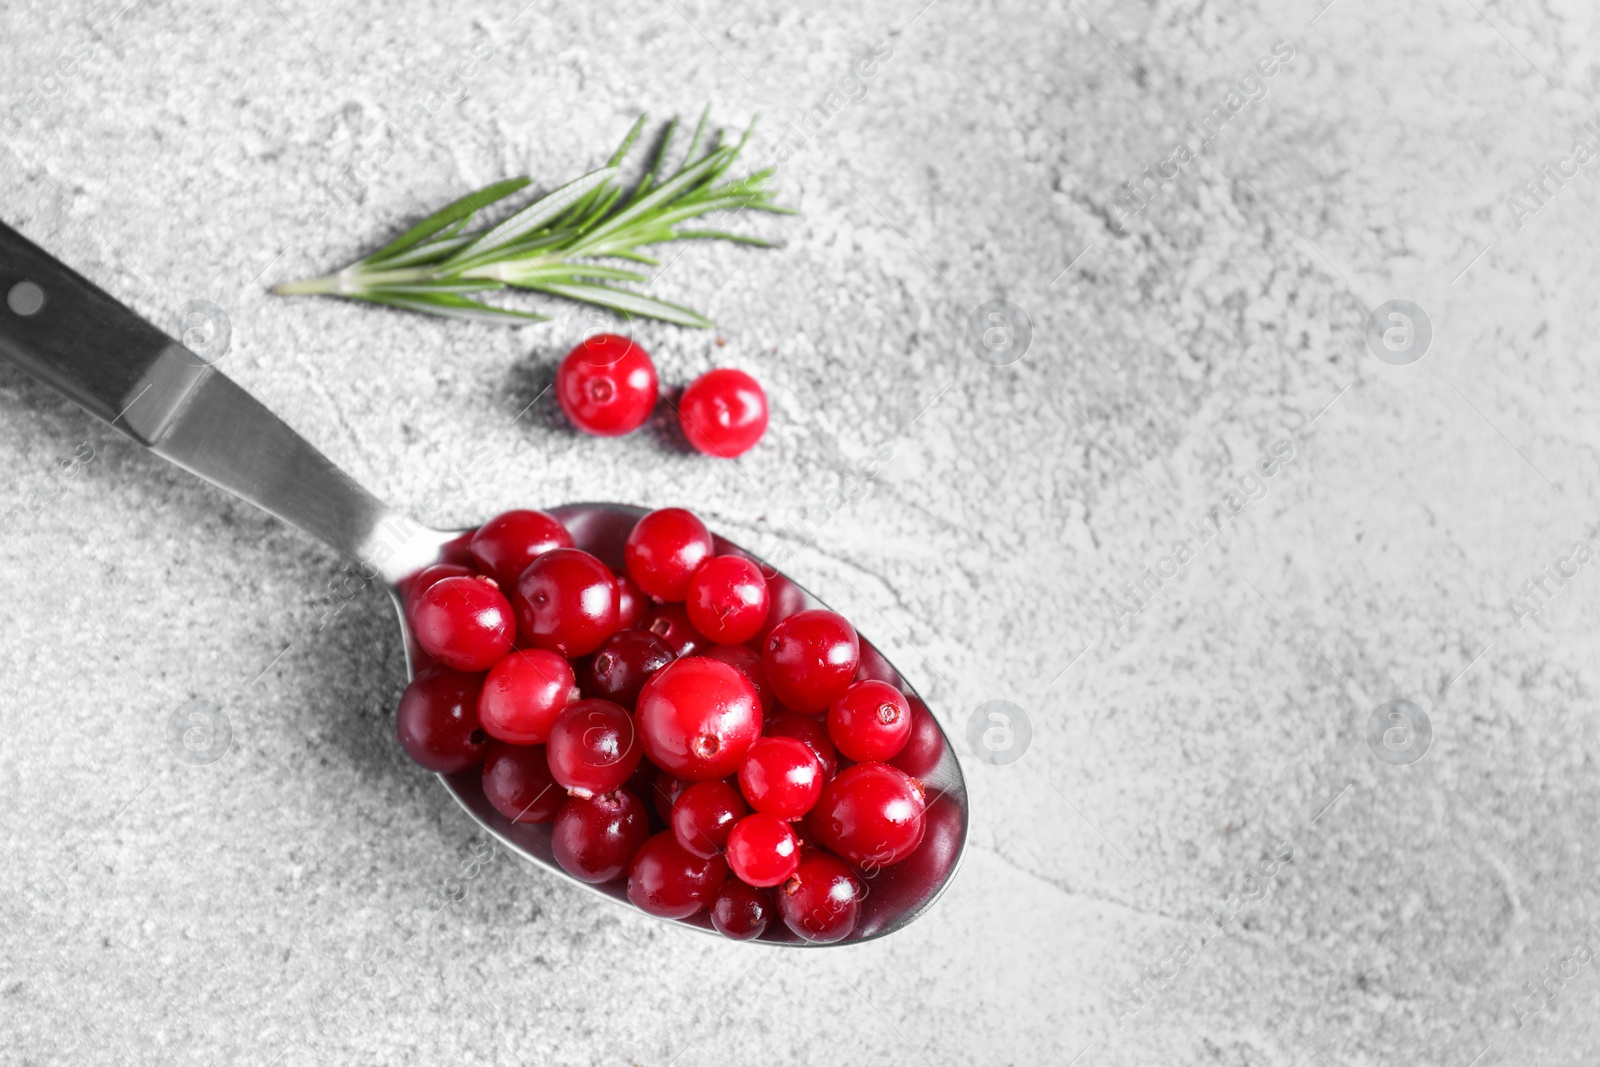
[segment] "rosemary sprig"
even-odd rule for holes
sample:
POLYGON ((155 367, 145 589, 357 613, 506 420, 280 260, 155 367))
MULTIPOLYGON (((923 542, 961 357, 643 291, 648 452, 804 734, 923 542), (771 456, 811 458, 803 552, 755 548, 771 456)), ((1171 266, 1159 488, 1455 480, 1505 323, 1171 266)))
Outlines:
POLYGON ((453 318, 514 324, 547 321, 548 316, 489 305, 466 295, 512 288, 534 291, 701 329, 713 324, 697 312, 612 283, 645 283, 644 273, 593 261, 609 259, 659 266, 641 247, 681 240, 714 239, 772 248, 773 242, 720 230, 688 228, 683 224, 712 212, 739 208, 790 215, 794 211, 774 203, 766 184, 774 172, 770 167, 732 181, 723 178, 750 138, 749 128, 736 144, 722 145, 720 130, 707 138, 706 113, 702 114, 680 168, 667 177, 662 174, 678 120, 668 121, 647 172, 628 189, 618 173, 647 122, 641 115, 605 166, 548 193, 493 225, 479 221, 480 213, 529 187, 530 178, 520 177, 493 183, 442 208, 375 252, 331 275, 278 285, 273 291, 281 295, 331 295, 453 318))

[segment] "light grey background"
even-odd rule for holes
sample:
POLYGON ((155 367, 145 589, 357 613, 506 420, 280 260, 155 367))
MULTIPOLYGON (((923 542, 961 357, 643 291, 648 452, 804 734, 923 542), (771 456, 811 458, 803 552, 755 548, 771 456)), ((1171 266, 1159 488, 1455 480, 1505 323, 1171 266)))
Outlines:
POLYGON ((766 553, 794 546, 790 569, 888 649, 960 744, 972 708, 1002 698, 1027 710, 1034 739, 1019 762, 994 767, 964 753, 976 818, 961 875, 935 912, 895 937, 857 949, 776 955, 667 928, 495 856, 430 778, 407 764, 390 735, 403 666, 388 603, 369 587, 320 625, 341 561, 300 535, 152 458, 15 371, 0 367, 0 511, 52 489, 51 472, 87 444, 94 457, 1 542, 0 739, 0 1060, 9 1063, 824 1063, 1579 1064, 1600 1052, 1600 961, 1579 962, 1600 839, 1594 714, 1600 569, 1593 561, 1521 626, 1507 603, 1597 520, 1595 162, 1521 224, 1506 199, 1584 137, 1597 79, 1593 5, 1299 0, 1277 4, 596 2, 336 3, 68 2, 0 9, 0 112, 25 108, 0 151, 3 217, 151 318, 205 298, 228 309, 235 335, 223 367, 380 495, 461 524, 512 506, 595 498, 696 506, 727 534, 766 553), (884 39, 894 55, 784 166, 777 183, 804 216, 736 223, 788 239, 782 252, 693 246, 651 288, 713 315, 716 333, 650 326, 640 332, 669 383, 719 364, 751 369, 769 388, 773 426, 760 448, 734 464, 679 453, 665 431, 614 441, 575 437, 542 391, 564 346, 560 323, 509 332, 264 293, 271 283, 335 268, 465 188, 523 171, 551 185, 596 165, 639 111, 765 118, 755 158, 884 39), (1142 213, 1118 223, 1117 187, 1154 163, 1281 39, 1296 55, 1142 213), (1294 458, 1120 630, 1106 606, 1281 439, 1294 458), (999 297, 1028 309, 1034 342, 1019 363, 991 367, 965 347, 968 312, 999 297), (1366 348, 1367 310, 1395 298, 1423 307, 1435 336, 1420 363, 1391 367, 1366 348), (1402 698, 1430 717, 1432 748, 1410 767, 1380 762, 1366 744, 1371 710, 1402 698), (166 744, 172 710, 196 698, 224 709, 232 743, 215 763, 184 763, 166 744), (1138 1009, 1121 997, 1242 887, 1258 896, 1138 1009), (387 140, 394 152, 350 208, 319 221, 320 189, 387 140), (384 124, 437 90, 482 41, 493 56, 407 140, 384 124), (860 500, 832 505, 855 465, 886 444, 892 456, 860 500), (1549 967, 1571 975, 1537 1015, 1522 988, 1549 967), (1294 857, 1263 883, 1243 880, 1284 846, 1294 857))

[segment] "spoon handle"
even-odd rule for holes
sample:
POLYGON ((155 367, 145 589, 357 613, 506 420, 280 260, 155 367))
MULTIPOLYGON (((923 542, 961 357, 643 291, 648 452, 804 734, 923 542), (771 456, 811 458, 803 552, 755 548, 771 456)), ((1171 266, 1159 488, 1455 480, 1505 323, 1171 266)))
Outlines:
POLYGON ((411 556, 425 557, 429 531, 389 507, 365 490, 263 405, 189 349, 9 227, 0 225, 0 355, 163 457, 292 524, 393 580, 409 569, 411 556))

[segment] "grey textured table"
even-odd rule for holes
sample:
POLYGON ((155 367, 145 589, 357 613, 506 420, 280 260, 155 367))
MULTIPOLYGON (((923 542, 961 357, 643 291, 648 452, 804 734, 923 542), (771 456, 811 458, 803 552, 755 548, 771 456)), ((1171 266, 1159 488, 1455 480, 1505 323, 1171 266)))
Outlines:
POLYGON ((12 369, 0 366, 4 632, 0 644, 0 1063, 887 1063, 1578 1064, 1600 1053, 1593 873, 1600 821, 1594 709, 1600 569, 1574 542, 1596 543, 1596 219, 1594 115, 1596 16, 1591 6, 1298 0, 1277 5, 701 3, 231 4, 67 0, 0 9, 0 182, 6 219, 158 322, 193 298, 223 305, 234 329, 224 368, 379 494, 457 524, 512 506, 594 498, 697 505, 729 536, 771 553, 891 651, 962 746, 976 817, 961 876, 934 912, 901 934, 857 949, 775 955, 676 930, 597 900, 498 854, 390 736, 402 665, 388 606, 373 588, 328 600, 343 564, 311 541, 156 460, 12 369), (716 364, 750 368, 770 389, 773 427, 761 448, 733 464, 684 455, 660 426, 620 441, 575 437, 543 392, 571 323, 505 331, 265 293, 271 283, 333 268, 462 189, 522 171, 553 184, 598 163, 638 112, 694 114, 705 101, 731 126, 765 112, 753 156, 782 159, 778 183, 804 216, 749 224, 788 239, 782 252, 693 246, 651 288, 713 315, 716 333, 649 325, 640 334, 674 384, 716 364), (1033 339, 1020 361, 991 366, 966 343, 969 316, 994 298, 1026 308, 1033 339), (1020 760, 994 766, 964 746, 973 709, 999 699, 1023 709, 1033 734, 1020 760), (193 698, 220 704, 232 735, 221 759, 192 766, 168 746, 168 717, 193 698), (1370 312, 1392 299, 1420 307, 1406 336, 1368 344, 1370 312), (1383 707, 1409 700, 1410 729, 1383 707))

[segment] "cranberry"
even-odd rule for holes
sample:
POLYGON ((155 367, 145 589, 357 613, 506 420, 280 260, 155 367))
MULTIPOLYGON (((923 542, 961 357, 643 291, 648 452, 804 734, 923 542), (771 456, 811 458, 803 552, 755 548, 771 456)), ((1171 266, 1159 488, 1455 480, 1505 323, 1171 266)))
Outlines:
POLYGON ((488 736, 479 725, 476 709, 482 675, 463 673, 438 665, 422 670, 407 687, 400 700, 397 715, 397 731, 400 743, 412 760, 428 770, 443 774, 455 773, 478 765, 486 755, 488 736))
POLYGON ((664 771, 658 771, 654 778, 653 791, 654 807, 664 823, 670 825, 676 800, 693 782, 688 779, 677 776, 664 771))
POLYGON ((884 656, 869 642, 861 641, 860 646, 860 662, 856 676, 856 681, 875 680, 898 686, 900 679, 898 674, 884 656))
POLYGON ((673 652, 663 640, 644 630, 623 630, 611 636, 584 665, 583 673, 589 692, 630 709, 634 707, 640 690, 647 678, 674 660, 673 652))
POLYGON ((859 914, 862 888, 854 874, 837 858, 822 851, 808 850, 802 858, 795 875, 777 891, 778 911, 791 931, 806 941, 825 943, 843 940, 853 931, 859 914))
POLYGON ((679 403, 680 426, 691 446, 701 453, 721 458, 733 458, 746 452, 758 442, 768 426, 768 404, 763 388, 749 374, 735 369, 725 368, 710 371, 696 379, 683 393, 679 403))
POLYGON ((515 823, 546 823, 553 820, 567 796, 550 775, 544 745, 524 746, 492 743, 484 765, 482 784, 485 797, 499 812, 515 823))
POLYGON ((734 879, 725 881, 711 905, 710 916, 713 926, 726 937, 739 941, 757 939, 766 929, 772 914, 771 894, 768 890, 756 888, 734 879))
POLYGON ((651 512, 642 517, 628 536, 624 551, 626 569, 629 575, 645 593, 662 601, 677 602, 684 599, 690 579, 697 568, 713 555, 712 537, 704 524, 690 512, 681 508, 666 508, 651 512))
POLYGON ((821 794, 824 781, 823 766, 815 753, 803 742, 794 738, 766 736, 759 739, 752 745, 738 775, 740 789, 754 810, 784 819, 798 819, 813 807, 821 794))
POLYGON ((727 865, 721 857, 697 857, 679 845, 670 831, 651 836, 634 856, 629 873, 627 892, 630 901, 647 913, 665 918, 684 919, 709 906, 726 877, 727 865))
POLYGON ((792 710, 810 714, 824 711, 851 683, 859 663, 859 641, 854 627, 840 615, 827 610, 809 610, 796 613, 777 625, 769 635, 764 651, 764 665, 768 681, 777 700, 792 710))
POLYGON ((649 604, 644 595, 633 580, 624 573, 613 572, 613 578, 616 584, 618 604, 617 615, 617 626, 620 631, 637 627, 644 618, 649 604))
POLYGON ((514 590, 521 573, 534 558, 556 548, 571 548, 574 543, 569 531, 558 520, 542 512, 530 510, 511 510, 488 521, 473 534, 469 546, 471 557, 479 571, 493 578, 505 590, 514 590))
POLYGON ((642 747, 638 742, 633 717, 619 705, 603 699, 585 699, 568 704, 557 716, 549 731, 548 756, 551 774, 562 787, 579 796, 605 793, 620 788, 634 772, 642 756, 642 747))
POLYGON ((915 697, 907 697, 912 723, 908 741, 900 753, 889 761, 894 766, 914 778, 924 779, 930 776, 942 758, 946 748, 944 737, 935 720, 922 701, 915 697))
POLYGON ((551 724, 562 709, 577 697, 573 672, 567 661, 557 654, 543 650, 523 650, 512 652, 493 666, 485 679, 478 703, 478 715, 483 728, 492 736, 506 742, 521 745, 542 744, 547 740, 551 724))
POLYGON ((761 732, 762 715, 756 689, 742 673, 726 664, 699 656, 677 660, 652 676, 641 692, 635 712, 646 756, 664 770, 697 781, 726 777, 735 772, 761 732))
POLYGON ((806 609, 806 593, 797 585, 781 573, 773 573, 767 577, 768 597, 769 606, 766 618, 751 643, 759 648, 764 648, 772 630, 782 621, 806 609))
POLYGON ((760 653, 746 645, 716 645, 699 654, 726 663, 740 670, 752 682, 760 698, 764 714, 772 710, 773 700, 766 679, 760 653))
POLYGON ((562 806, 552 829, 551 848, 557 863, 572 876, 589 883, 603 883, 621 876, 650 834, 644 803, 625 788, 614 791, 592 797, 572 797, 562 806))
POLYGON ((412 613, 416 639, 425 652, 444 665, 460 671, 475 672, 486 670, 510 651, 514 635, 510 605, 492 580, 479 577, 457 577, 444 577, 433 583, 419 598, 412 613))
POLYGON ((821 797, 804 823, 811 838, 861 868, 881 868, 897 863, 910 855, 921 841, 924 830, 924 794, 919 782, 897 769, 882 763, 862 763, 839 772, 823 789, 821 797))
POLYGON ((912 719, 908 702, 899 689, 882 681, 868 680, 853 683, 830 706, 827 716, 827 726, 830 737, 841 753, 856 762, 887 761, 902 752, 910 735, 912 719))
POLYGON ((426 591, 439 581, 449 577, 473 577, 474 573, 469 567, 447 563, 438 563, 430 566, 417 573, 407 584, 405 595, 406 619, 411 629, 415 631, 414 609, 416 605, 426 591))
POLYGON ((567 657, 582 656, 595 650, 617 629, 617 591, 609 569, 592 554, 573 548, 558 548, 542 554, 525 568, 516 588, 516 609, 521 637, 531 646, 556 651, 567 657))
POLYGON ((833 777, 838 768, 837 754, 823 721, 817 717, 784 710, 770 719, 765 724, 765 734, 774 737, 790 737, 803 742, 817 756, 822 768, 822 777, 824 782, 833 777))
POLYGON ((738 791, 722 780, 711 780, 692 784, 681 792, 672 808, 671 827, 678 843, 696 856, 707 857, 720 854, 727 846, 728 835, 735 823, 750 812, 738 791))
POLYGON ((644 423, 655 407, 658 397, 657 371, 647 353, 629 339, 615 334, 599 334, 582 341, 564 357, 557 372, 555 391, 562 410, 579 430, 593 435, 616 436, 630 433, 644 423))
POLYGON ((695 571, 688 586, 685 604, 689 619, 696 629, 714 642, 733 645, 740 644, 754 637, 764 623, 769 605, 766 583, 755 563, 741 556, 723 555, 708 560, 695 571))
POLYGON ((663 604, 655 607, 647 616, 643 629, 658 637, 666 643, 676 658, 696 655, 708 643, 692 624, 683 604, 663 604))
POLYGON ((769 887, 785 882, 796 872, 800 859, 800 843, 790 824, 784 819, 758 812, 737 821, 729 835, 726 854, 729 867, 739 879, 752 886, 769 887))

